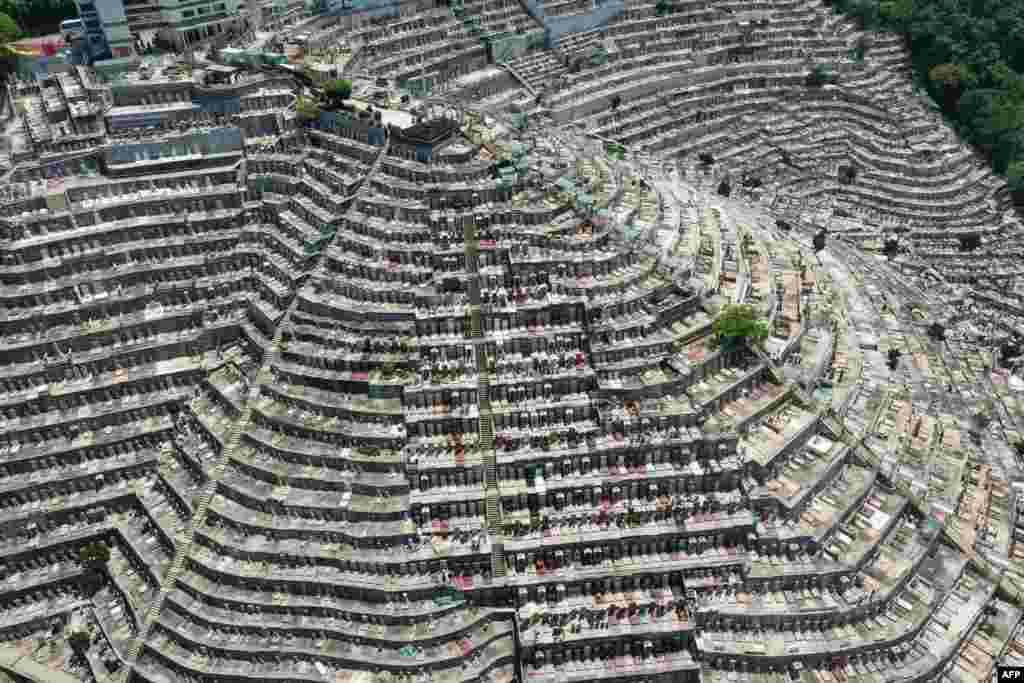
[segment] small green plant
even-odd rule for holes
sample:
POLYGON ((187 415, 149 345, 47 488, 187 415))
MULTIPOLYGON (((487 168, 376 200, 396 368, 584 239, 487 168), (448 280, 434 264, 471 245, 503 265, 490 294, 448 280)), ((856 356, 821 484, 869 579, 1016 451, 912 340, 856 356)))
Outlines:
POLYGON ((332 106, 336 106, 345 100, 349 99, 352 93, 352 84, 350 80, 339 79, 330 82, 326 84, 323 90, 324 97, 330 102, 332 106))
POLYGON ((806 82, 807 87, 815 88, 830 84, 834 84, 838 81, 838 77, 827 67, 819 64, 814 66, 811 72, 807 77, 806 82))
POLYGON ((761 345, 769 337, 769 330, 768 323, 764 320, 756 307, 744 304, 734 304, 724 307, 712 325, 714 345, 721 347, 725 351, 737 350, 746 343, 761 345))
POLYGON ((316 120, 320 118, 321 109, 315 101, 309 98, 299 96, 296 101, 296 112, 301 120, 316 120))
POLYGON ((542 450, 547 451, 551 450, 557 446, 560 440, 560 435, 556 432, 552 432, 545 435, 542 445, 542 450))
POLYGON ((1009 165, 1007 172, 1007 179, 1010 190, 1015 193, 1019 193, 1024 192, 1024 161, 1015 161, 1009 165))
POLYGON ((82 565, 92 570, 96 570, 103 569, 110 560, 111 554, 107 545, 101 542, 92 542, 79 549, 79 559, 82 565))
POLYGON ((86 651, 91 643, 92 639, 92 635, 89 629, 81 626, 77 626, 68 630, 65 637, 69 645, 73 651, 80 654, 86 651))

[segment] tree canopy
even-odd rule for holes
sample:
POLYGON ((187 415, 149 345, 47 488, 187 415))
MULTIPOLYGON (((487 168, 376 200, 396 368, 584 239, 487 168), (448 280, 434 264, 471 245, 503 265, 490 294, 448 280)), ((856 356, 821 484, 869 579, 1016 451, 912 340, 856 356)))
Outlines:
POLYGON ((323 90, 324 95, 333 105, 350 98, 352 91, 352 84, 350 80, 339 79, 330 82, 326 84, 323 90))
POLYGON ((1023 191, 1024 159, 1024 3, 991 0, 833 0, 834 8, 860 20, 865 29, 893 31, 903 35, 910 49, 916 80, 928 91, 963 138, 988 156, 995 172, 1007 175, 1012 190, 1023 191))
POLYGON ((98 569, 103 567, 110 559, 110 551, 106 544, 99 542, 91 542, 79 549, 79 559, 82 564, 93 569, 98 569))
POLYGON ((0 13, 0 42, 8 43, 18 39, 21 35, 21 30, 16 21, 8 14, 4 13, 0 13))
POLYGON ((725 306, 713 323, 712 329, 716 343, 726 350, 734 350, 745 343, 761 344, 769 337, 769 326, 755 306, 744 304, 732 304, 725 306))
POLYGON ((1024 191, 1024 160, 1017 160, 1010 164, 1007 171, 1007 178, 1011 191, 1018 192, 1024 191))
POLYGON ((319 118, 321 112, 320 108, 314 100, 301 96, 296 99, 296 112, 302 119, 311 120, 315 120, 319 118))
POLYGON ((92 634, 88 629, 79 627, 80 628, 69 629, 66 635, 66 639, 74 652, 78 653, 85 652, 88 648, 92 639, 92 634))
POLYGON ((807 87, 820 87, 829 84, 833 84, 837 82, 838 78, 827 66, 819 64, 813 67, 806 80, 807 87))
MULTIPOLYGON (((78 17, 78 10, 73 0, 0 0, 0 15, 5 15, 13 21, 16 28, 22 29, 29 35, 34 36, 58 33, 62 20, 78 17)), ((0 37, 6 43, 21 36, 20 29, 14 38, 9 37, 3 26, 3 19, 0 19, 0 37)))

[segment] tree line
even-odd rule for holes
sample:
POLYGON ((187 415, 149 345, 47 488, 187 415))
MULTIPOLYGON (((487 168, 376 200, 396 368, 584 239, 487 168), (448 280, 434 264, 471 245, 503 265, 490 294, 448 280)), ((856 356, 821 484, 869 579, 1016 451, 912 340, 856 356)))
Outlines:
MULTIPOLYGON (((5 15, 11 19, 17 27, 18 37, 27 36, 37 36, 58 33, 60 29, 60 23, 65 19, 78 17, 77 8, 73 0, 0 0, 0 15, 5 15)), ((6 34, 10 30, 9 26, 2 32, 6 34)), ((7 22, 0 19, 0 27, 7 22)))
POLYGON ((1010 187, 1016 193, 1024 192, 1024 32, 1024 3, 1001 0, 832 0, 835 9, 860 20, 864 29, 896 32, 903 36, 911 54, 915 81, 929 93, 962 138, 987 156, 996 172, 1007 176, 1010 187))

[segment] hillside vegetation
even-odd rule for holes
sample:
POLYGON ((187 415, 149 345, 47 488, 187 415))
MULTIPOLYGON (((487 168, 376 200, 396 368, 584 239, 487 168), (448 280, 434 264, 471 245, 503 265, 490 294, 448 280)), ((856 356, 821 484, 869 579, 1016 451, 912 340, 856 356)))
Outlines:
POLYGON ((834 0, 833 5, 837 10, 861 20, 865 29, 893 31, 905 36, 911 52, 915 76, 929 92, 964 139, 988 155, 995 171, 1008 177, 1011 188, 1018 193, 1024 191, 1024 33, 1024 3, 999 0, 834 0))

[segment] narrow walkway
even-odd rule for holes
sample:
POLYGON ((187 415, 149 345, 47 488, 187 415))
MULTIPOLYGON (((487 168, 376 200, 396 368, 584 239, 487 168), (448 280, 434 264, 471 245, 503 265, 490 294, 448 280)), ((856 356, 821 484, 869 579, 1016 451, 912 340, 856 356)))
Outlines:
POLYGON ((510 63, 505 63, 500 65, 509 72, 532 97, 536 97, 538 93, 534 87, 530 84, 522 73, 510 63))
MULTIPOLYGON (((207 511, 230 458, 238 449, 242 433, 249 425, 252 412, 252 404, 259 399, 261 378, 270 378, 273 358, 279 353, 284 331, 289 327, 291 317, 299 303, 298 293, 307 280, 323 267, 323 250, 321 250, 304 276, 298 278, 285 312, 277 322, 271 344, 264 352, 260 368, 256 373, 256 381, 251 384, 239 416, 230 429, 225 445, 209 473, 209 477, 200 494, 200 501, 187 527, 179 533, 173 561, 161 584, 160 590, 149 607, 138 634, 124 654, 124 659, 130 664, 122 671, 120 680, 124 682, 128 680, 152 626, 158 620, 166 596, 174 590, 176 582, 190 553, 196 529, 205 524, 207 511)), ((359 183, 353 196, 379 168, 381 161, 388 152, 390 140, 387 139, 373 165, 359 183)))

